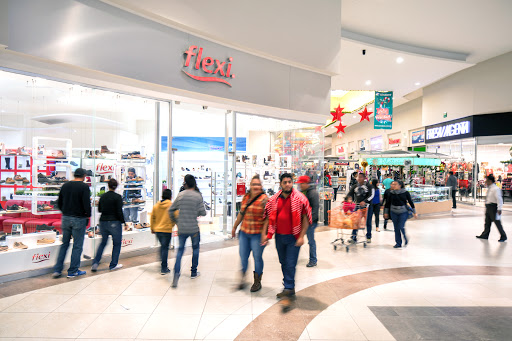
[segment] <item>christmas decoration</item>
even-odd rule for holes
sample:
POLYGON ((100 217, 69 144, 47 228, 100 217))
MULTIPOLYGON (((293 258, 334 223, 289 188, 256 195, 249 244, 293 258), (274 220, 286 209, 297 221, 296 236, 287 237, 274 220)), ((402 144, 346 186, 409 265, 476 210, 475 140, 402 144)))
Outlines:
POLYGON ((360 112, 359 115, 361 115, 361 119, 360 122, 364 122, 362 121, 367 120, 369 123, 370 121, 369 116, 374 112, 369 112, 367 111, 367 107, 365 107, 364 111, 360 112))
POLYGON ((337 133, 345 133, 344 129, 348 126, 342 124, 341 120, 339 123, 340 123, 337 127, 336 125, 337 131, 337 133))
POLYGON ((315 133, 320 133, 322 129, 322 126, 317 126, 315 129, 315 133))
POLYGON ((361 161, 361 165, 363 168, 364 172, 366 172, 366 167, 368 166, 368 162, 367 161, 363 161, 362 163, 361 161))
POLYGON ((339 104, 338 107, 335 109, 336 117, 337 120, 340 121, 342 116, 344 116, 343 109, 345 108, 341 108, 339 104))

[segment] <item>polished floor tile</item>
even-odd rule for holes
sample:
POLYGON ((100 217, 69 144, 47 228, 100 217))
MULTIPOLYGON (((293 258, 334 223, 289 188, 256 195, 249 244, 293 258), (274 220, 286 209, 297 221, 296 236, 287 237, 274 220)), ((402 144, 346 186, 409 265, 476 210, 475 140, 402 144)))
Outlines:
POLYGON ((119 339, 130 338, 136 338, 143 327, 146 323, 150 315, 148 314, 105 314, 105 313, 100 316, 87 328, 83 332, 79 337, 79 339, 86 338, 115 338, 119 339))
POLYGON ((60 338, 76 338, 80 336, 80 334, 98 318, 99 314, 76 313, 62 312, 57 312, 49 314, 29 329, 23 334, 24 337, 41 338, 45 337, 60 338))

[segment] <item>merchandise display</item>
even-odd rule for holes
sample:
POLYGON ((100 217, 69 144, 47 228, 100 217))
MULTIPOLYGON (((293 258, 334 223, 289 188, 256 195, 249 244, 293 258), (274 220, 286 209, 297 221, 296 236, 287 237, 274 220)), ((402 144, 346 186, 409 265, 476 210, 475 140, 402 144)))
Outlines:
POLYGON ((433 213, 450 212, 452 207, 451 196, 451 189, 448 187, 426 186, 416 186, 407 188, 416 207, 416 213, 420 215, 433 213))

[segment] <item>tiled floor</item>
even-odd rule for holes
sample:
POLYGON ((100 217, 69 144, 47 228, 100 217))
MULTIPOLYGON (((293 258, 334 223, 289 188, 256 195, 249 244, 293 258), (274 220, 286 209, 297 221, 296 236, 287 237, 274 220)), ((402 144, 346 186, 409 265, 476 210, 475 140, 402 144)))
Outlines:
MULTIPOLYGON (((71 280, 34 291, 0 299, 0 340, 90 340, 94 339, 153 340, 349 340, 405 340, 396 331, 403 319, 417 320, 410 314, 438 312, 434 307, 451 307, 439 310, 470 314, 480 328, 474 335, 481 335, 490 327, 496 332, 489 339, 509 330, 509 315, 486 319, 474 312, 495 310, 479 310, 474 307, 512 307, 512 251, 507 244, 497 243, 498 233, 493 230, 490 241, 477 240, 474 236, 481 232, 484 212, 477 208, 461 208, 453 215, 432 217, 408 222, 407 229, 411 239, 409 247, 400 250, 392 249, 394 239, 392 231, 375 233, 371 244, 365 249, 361 245, 348 252, 334 251, 330 243, 335 237, 336 231, 317 232, 319 267, 306 268, 308 246, 302 248, 296 277, 298 294, 294 310, 282 315, 274 295, 281 290, 282 276, 274 245, 270 245, 264 252, 265 265, 262 291, 252 294, 247 291, 234 291, 239 268, 238 248, 234 246, 201 253, 199 265, 202 276, 195 280, 183 275, 177 289, 170 289, 170 276, 160 276, 157 262, 108 273, 71 280)), ((410 325, 415 336, 441 337, 434 328, 437 315, 429 315, 429 323, 410 325)), ((512 215, 506 212, 503 219, 506 231, 512 215)), ((185 256, 183 269, 190 268, 190 256, 185 256)))

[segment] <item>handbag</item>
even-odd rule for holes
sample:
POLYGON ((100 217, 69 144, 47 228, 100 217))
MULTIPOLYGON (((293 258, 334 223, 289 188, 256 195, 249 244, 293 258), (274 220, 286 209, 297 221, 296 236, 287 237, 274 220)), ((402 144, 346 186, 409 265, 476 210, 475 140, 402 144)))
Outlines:
POLYGON ((414 216, 414 212, 412 208, 408 205, 406 205, 408 215, 407 220, 412 219, 414 216))

